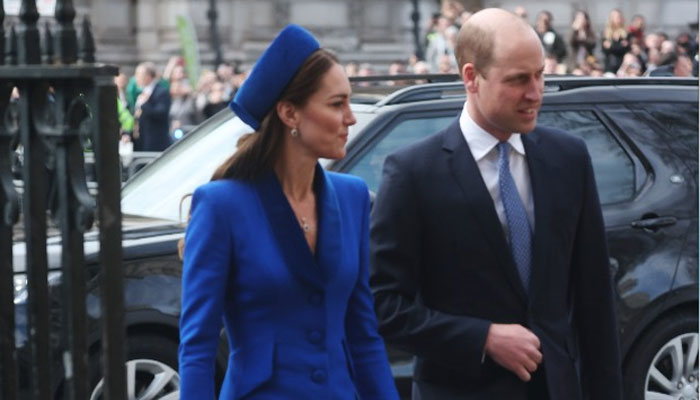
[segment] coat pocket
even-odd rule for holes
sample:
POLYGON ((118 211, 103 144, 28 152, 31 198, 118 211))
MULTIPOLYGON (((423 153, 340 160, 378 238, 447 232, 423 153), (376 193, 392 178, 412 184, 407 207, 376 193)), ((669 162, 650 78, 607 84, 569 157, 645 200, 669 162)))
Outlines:
POLYGON ((233 377, 233 390, 236 399, 243 398, 267 382, 272 377, 274 357, 274 349, 275 345, 273 340, 258 340, 247 343, 233 353, 231 360, 232 364, 229 368, 234 368, 233 377))

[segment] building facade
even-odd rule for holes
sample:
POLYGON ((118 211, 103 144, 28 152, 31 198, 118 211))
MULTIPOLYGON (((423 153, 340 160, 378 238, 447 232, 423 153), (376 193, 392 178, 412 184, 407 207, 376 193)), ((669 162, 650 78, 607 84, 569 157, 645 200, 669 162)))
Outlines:
MULTIPOLYGON (((223 60, 251 65, 278 31, 288 23, 297 23, 309 28, 320 40, 323 46, 332 49, 338 53, 342 61, 370 62, 380 66, 385 65, 396 59, 406 60, 414 51, 413 23, 412 18, 414 7, 412 0, 74 0, 79 17, 87 15, 91 19, 98 49, 97 61, 121 65, 129 72, 138 61, 148 60, 164 66, 169 57, 181 53, 181 45, 175 21, 178 14, 191 19, 198 41, 203 66, 211 65, 215 57, 210 42, 210 6, 215 3, 218 17, 216 21, 223 60)), ((642 14, 647 20, 647 31, 664 31, 672 37, 681 32, 689 31, 688 24, 698 20, 698 0, 640 0, 634 1, 612 0, 542 0, 502 1, 482 0, 484 6, 511 9, 518 5, 525 6, 532 24, 538 11, 546 9, 554 15, 554 27, 562 33, 567 33, 575 10, 584 9, 589 13, 596 32, 601 32, 610 9, 620 8, 628 21, 634 14, 642 14)), ((439 0, 417 0, 421 28, 425 27, 431 15, 439 10, 439 0)))

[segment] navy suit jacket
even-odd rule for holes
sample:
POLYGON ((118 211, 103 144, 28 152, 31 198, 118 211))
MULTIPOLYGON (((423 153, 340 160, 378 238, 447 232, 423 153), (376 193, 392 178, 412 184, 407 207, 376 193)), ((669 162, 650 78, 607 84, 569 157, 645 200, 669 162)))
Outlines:
POLYGON ((563 132, 541 127, 522 137, 532 185, 535 216, 530 296, 524 290, 493 203, 456 119, 446 130, 390 155, 385 161, 383 177, 372 212, 371 235, 371 281, 381 332, 386 341, 417 355, 414 377, 420 381, 457 388, 477 399, 525 399, 527 394, 526 384, 488 358, 481 362, 490 323, 518 323, 532 330, 540 338, 547 381, 552 400, 573 400, 582 398, 582 391, 595 400, 621 399, 620 367, 615 311, 603 221, 590 159, 584 141, 563 132))
POLYGON ((222 319, 228 335, 230 352, 229 363, 220 395, 222 399, 335 399, 397 399, 397 395, 382 340, 378 333, 368 281, 368 244, 369 200, 367 186, 359 178, 326 172, 317 165, 315 181, 319 225, 316 254, 312 254, 298 222, 273 172, 254 182, 219 180, 201 186, 194 192, 191 221, 186 231, 179 360, 182 399, 214 399, 214 363, 222 319))
POLYGON ((169 146, 171 142, 169 134, 169 112, 171 104, 171 99, 168 88, 159 82, 155 84, 153 91, 148 99, 141 107, 142 113, 138 120, 139 126, 139 150, 144 151, 163 151, 169 146))

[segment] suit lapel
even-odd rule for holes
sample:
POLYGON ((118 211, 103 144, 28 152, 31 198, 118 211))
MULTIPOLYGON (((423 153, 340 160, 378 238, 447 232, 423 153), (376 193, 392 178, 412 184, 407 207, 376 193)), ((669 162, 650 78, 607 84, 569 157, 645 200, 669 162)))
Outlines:
POLYGON ((340 216, 340 210, 335 189, 328 174, 317 164, 315 175, 315 191, 317 196, 318 226, 316 249, 317 255, 316 259, 328 282, 337 274, 339 261, 342 256, 342 222, 340 216))
POLYGON ((448 152, 447 159, 452 173, 466 200, 466 208, 471 210, 487 241, 491 247, 492 253, 504 270, 513 289, 526 303, 527 297, 516 268, 499 219, 492 199, 485 185, 481 174, 461 131, 458 119, 444 131, 444 137, 443 148, 448 152))
POLYGON ((550 164, 539 142, 539 136, 536 130, 526 135, 521 135, 526 154, 534 203, 534 228, 531 279, 531 294, 538 294, 539 286, 546 281, 546 254, 548 238, 551 214, 551 197, 547 190, 546 181, 552 177, 550 164))
POLYGON ((278 245, 283 254, 286 264, 294 275, 298 277, 301 281, 310 283, 315 286, 323 286, 323 278, 304 236, 303 232, 285 195, 273 171, 271 171, 256 182, 258 193, 269 222, 272 231, 278 245))

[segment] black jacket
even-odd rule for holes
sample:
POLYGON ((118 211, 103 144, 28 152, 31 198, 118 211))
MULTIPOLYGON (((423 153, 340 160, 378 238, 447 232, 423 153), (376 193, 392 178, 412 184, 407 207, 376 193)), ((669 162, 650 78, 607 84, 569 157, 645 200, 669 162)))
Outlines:
POLYGON ((530 328, 541 340, 547 383, 553 400, 580 400, 585 392, 596 400, 617 400, 621 398, 620 359, 611 279, 603 221, 590 159, 584 141, 563 132, 541 127, 522 137, 531 179, 535 215, 530 296, 526 294, 518 274, 493 203, 456 120, 445 130, 393 154, 386 159, 383 177, 371 215, 371 282, 382 335, 388 342, 417 356, 414 375, 417 380, 460 389, 478 399, 526 399, 526 384, 488 358, 481 362, 490 323, 516 323, 530 328), (582 366, 581 375, 577 371, 577 361, 582 366))

